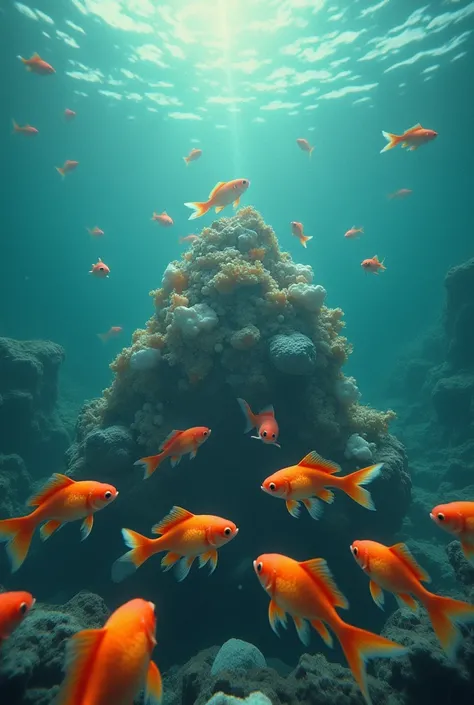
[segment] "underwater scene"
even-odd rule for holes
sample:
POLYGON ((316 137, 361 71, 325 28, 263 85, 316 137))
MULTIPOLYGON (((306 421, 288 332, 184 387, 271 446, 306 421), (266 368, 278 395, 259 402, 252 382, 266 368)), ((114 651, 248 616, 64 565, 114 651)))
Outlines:
POLYGON ((474 0, 0 0, 3 97, 0 103, 1 237, 0 380, 0 705, 474 705, 474 338, 473 149, 474 0))

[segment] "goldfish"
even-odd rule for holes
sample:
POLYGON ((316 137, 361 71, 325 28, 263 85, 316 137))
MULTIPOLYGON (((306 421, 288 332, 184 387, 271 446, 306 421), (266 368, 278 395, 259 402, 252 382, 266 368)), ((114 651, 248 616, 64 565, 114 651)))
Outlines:
POLYGON ((13 134, 22 134, 28 136, 33 136, 39 133, 38 129, 28 124, 23 126, 18 125, 15 120, 12 120, 13 126, 13 134))
POLYGON ((183 205, 194 210, 188 220, 192 220, 201 217, 211 209, 214 208, 216 213, 221 212, 224 208, 232 203, 235 209, 239 205, 242 194, 248 189, 250 182, 248 179, 237 179, 227 182, 218 182, 209 195, 208 201, 204 202, 188 202, 183 205))
POLYGON ((298 238, 302 246, 305 248, 307 247, 307 242, 313 238, 313 236, 305 236, 304 231, 303 224, 296 221, 291 221, 291 228, 292 234, 298 238))
POLYGON ((277 441, 279 433, 279 428, 275 416, 274 407, 270 405, 261 410, 258 414, 254 414, 246 401, 238 397, 237 401, 244 415, 246 422, 246 427, 243 433, 247 433, 257 428, 258 436, 252 436, 252 438, 263 441, 266 444, 271 444, 280 447, 277 441))
POLYGON ((457 537, 460 541, 463 552, 467 560, 474 564, 474 501, 456 501, 434 507, 429 517, 439 526, 444 530, 457 537))
POLYGON ((110 273, 110 268, 102 261, 99 256, 97 263, 91 265, 92 269, 88 272, 96 277, 101 278, 108 278, 110 273))
POLYGON ((204 427, 192 427, 186 430, 173 430, 166 438, 161 445, 159 453, 152 456, 141 458, 134 463, 135 466, 142 466, 145 470, 144 479, 149 478, 155 471, 159 465, 165 458, 170 457, 171 461, 171 466, 174 467, 180 462, 183 455, 190 454, 190 459, 194 459, 200 446, 208 439, 211 433, 211 429, 204 427))
POLYGON ((359 227, 357 228, 353 225, 344 235, 344 237, 350 239, 357 238, 359 235, 364 233, 364 231, 363 227, 359 227))
POLYGON ((194 242, 199 239, 199 236, 195 234, 189 234, 191 235, 184 236, 179 239, 180 244, 181 243, 188 242, 194 242))
POLYGON ((63 178, 67 175, 66 174, 76 169, 79 164, 79 162, 78 161, 70 160, 66 160, 63 166, 61 167, 54 167, 63 178))
POLYGON ((392 200, 394 199, 398 199, 405 198, 413 193, 412 189, 408 189, 402 188, 388 195, 388 198, 392 200))
POLYGON ((399 144, 401 144, 402 148, 408 148, 409 151, 413 151, 417 149, 421 146, 435 139, 439 135, 433 130, 423 128, 419 122, 411 128, 405 131, 402 135, 398 135, 382 131, 384 137, 388 143, 381 151, 381 153, 385 152, 393 148, 399 144))
POLYGON ((75 118, 76 116, 76 112, 68 108, 66 108, 64 112, 65 119, 67 120, 71 120, 75 118))
POLYGON ((119 326, 113 326, 109 328, 109 330, 105 333, 101 333, 97 334, 98 338, 103 342, 105 343, 109 340, 118 336, 122 333, 123 329, 119 326))
POLYGON ((297 138, 296 142, 302 151, 309 153, 310 158, 315 146, 311 146, 308 141, 304 138, 297 138))
POLYGON ((91 236, 96 237, 101 237, 105 234, 103 230, 97 226, 96 226, 91 229, 92 228, 87 228, 87 231, 91 236))
POLYGON ((347 600, 335 583, 325 560, 318 558, 301 562, 280 554, 262 554, 253 563, 255 572, 264 590, 270 597, 268 616, 271 628, 278 635, 279 624, 286 628, 288 613, 292 616, 299 638, 306 647, 310 640, 310 628, 308 622, 319 634, 328 647, 332 647, 333 639, 328 626, 339 641, 349 666, 368 704, 372 703, 368 690, 365 663, 368 658, 397 656, 406 653, 406 648, 383 637, 347 623, 339 615, 335 608, 347 609, 349 605, 347 600))
POLYGON ((35 598, 28 592, 18 591, 0 593, 0 648, 3 641, 9 637, 21 623, 35 603, 35 598))
POLYGON ((167 551, 161 562, 162 570, 167 571, 174 567, 177 580, 182 582, 187 576, 195 559, 199 558, 200 569, 209 562, 211 574, 215 571, 218 559, 217 549, 226 544, 236 536, 239 530, 232 521, 214 515, 196 515, 178 506, 174 506, 165 518, 152 528, 152 533, 160 536, 156 538, 149 538, 129 529, 122 529, 122 535, 127 546, 131 549, 115 562, 112 569, 112 579, 118 583, 134 572, 154 554, 167 551))
POLYGON ((156 214, 158 213, 153 212, 152 220, 159 223, 161 226, 165 227, 169 227, 174 225, 174 222, 170 216, 168 215, 166 211, 164 211, 160 214, 156 214))
POLYGON ((192 148, 188 156, 182 158, 185 162, 187 166, 189 163, 198 159, 202 156, 202 150, 200 149, 192 148))
POLYGON ((103 628, 80 631, 70 638, 66 645, 66 674, 56 701, 56 705, 110 705, 131 705, 136 702, 141 689, 145 688, 145 702, 149 705, 160 705, 162 698, 162 679, 159 669, 151 659, 152 652, 156 644, 156 609, 153 603, 137 598, 122 605, 112 613, 103 628))
POLYGON ((25 66, 26 70, 39 75, 45 75, 54 74, 55 70, 50 64, 45 61, 35 52, 30 59, 24 59, 22 56, 18 57, 22 62, 25 66))
POLYGON ((12 565, 12 572, 17 571, 24 561, 28 553, 33 535, 37 527, 41 524, 40 534, 43 541, 47 540, 53 533, 66 523, 82 519, 81 532, 83 541, 88 537, 93 527, 94 513, 107 506, 118 497, 118 492, 114 486, 96 481, 75 481, 70 477, 56 473, 37 494, 29 499, 28 506, 35 508, 29 515, 0 521, 0 541, 7 542, 6 550, 12 565))
POLYGON ((378 275, 380 271, 384 271, 387 269, 384 265, 384 260, 381 262, 376 254, 374 257, 366 259, 362 261, 361 266, 366 272, 372 273, 378 275))
POLYGON ((439 642, 448 655, 453 656, 462 634, 455 625, 474 621, 474 605, 447 597, 440 596, 427 590, 421 583, 431 581, 428 573, 420 567, 405 544, 401 543, 389 547, 375 541, 363 540, 356 540, 351 545, 350 549, 356 561, 370 579, 369 588, 372 597, 377 606, 383 609, 384 601, 383 589, 393 593, 401 608, 406 607, 413 611, 418 610, 415 598, 421 602, 427 611, 439 642))
POLYGON ((320 500, 330 505, 334 500, 334 494, 328 487, 342 490, 352 499, 365 508, 374 511, 375 507, 370 494, 363 486, 371 482, 380 475, 384 463, 372 465, 341 477, 335 476, 341 469, 339 465, 322 458, 317 452, 313 451, 303 458, 299 464, 281 469, 265 479, 261 488, 266 493, 285 500, 288 512, 295 518, 299 518, 301 501, 313 519, 319 519, 324 508, 320 500))

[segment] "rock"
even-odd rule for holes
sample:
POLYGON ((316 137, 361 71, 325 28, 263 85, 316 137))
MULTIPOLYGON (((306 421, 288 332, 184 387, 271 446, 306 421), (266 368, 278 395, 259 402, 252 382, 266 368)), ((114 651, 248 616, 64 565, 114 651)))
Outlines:
POLYGON ((211 675, 215 675, 223 671, 247 670, 266 666, 266 661, 264 656, 258 648, 248 642, 233 638, 225 642, 216 656, 211 669, 211 675))
POLYGON ((440 423, 451 428, 460 426, 464 427, 469 425, 473 415, 474 383, 474 375, 463 374, 441 379, 436 383, 432 393, 432 401, 440 423))
POLYGON ((81 476, 97 474, 102 478, 116 479, 119 474, 129 469, 134 460, 135 444, 130 430, 122 426, 115 426, 104 428, 98 428, 87 433, 82 441, 74 444, 69 448, 67 456, 69 469, 72 474, 81 476))
POLYGON ((274 367, 279 371, 285 374, 307 376, 312 374, 314 370, 316 359, 316 348, 310 338, 300 333, 293 333, 289 335, 279 334, 270 339, 269 344, 270 359, 274 367))

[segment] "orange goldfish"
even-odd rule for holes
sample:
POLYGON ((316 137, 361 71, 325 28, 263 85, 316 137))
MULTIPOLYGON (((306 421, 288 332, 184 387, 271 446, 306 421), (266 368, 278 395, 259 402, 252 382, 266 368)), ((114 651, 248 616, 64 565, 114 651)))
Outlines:
POLYGON ((400 199, 405 198, 413 193, 412 189, 408 189, 402 188, 388 195, 388 198, 392 200, 395 199, 400 199))
POLYGON ((397 656, 406 653, 406 648, 381 636, 348 624, 337 613, 336 608, 347 609, 349 605, 347 600, 337 587, 325 560, 315 559, 299 562, 281 554, 265 554, 259 556, 253 563, 256 574, 263 588, 271 598, 268 615, 271 628, 277 635, 279 624, 286 626, 288 612, 292 617, 300 640, 307 646, 310 640, 310 629, 308 621, 330 648, 333 644, 333 639, 327 627, 331 629, 339 641, 353 675, 369 705, 371 701, 368 691, 365 663, 368 658, 397 656))
POLYGON ((49 64, 45 61, 36 53, 29 59, 24 59, 22 56, 18 57, 22 62, 25 66, 26 70, 39 75, 47 75, 55 73, 55 69, 49 64))
POLYGON ((123 328, 119 326, 111 326, 106 333, 101 333, 97 334, 98 338, 104 343, 108 342, 109 340, 118 336, 123 332, 123 328))
POLYGON ((204 427, 192 427, 186 430, 173 430, 166 438, 160 446, 160 453, 152 456, 141 458, 133 464, 136 466, 143 466, 145 470, 144 479, 149 478, 155 471, 159 465, 165 458, 170 457, 171 461, 171 466, 174 467, 180 462, 183 455, 190 454, 190 459, 194 459, 200 446, 208 439, 211 433, 211 429, 204 427))
POLYGON ((266 444, 271 444, 280 447, 277 441, 279 433, 279 428, 276 420, 273 406, 270 405, 261 410, 258 414, 254 414, 246 401, 238 397, 237 401, 243 413, 246 420, 246 427, 243 433, 247 433, 257 428, 258 435, 251 438, 263 441, 266 444))
POLYGON ((315 146, 311 146, 308 141, 304 138, 297 138, 296 142, 302 151, 309 153, 310 158, 315 146))
POLYGON ((13 134, 22 134, 28 136, 33 136, 39 133, 38 129, 28 124, 23 126, 18 125, 14 119, 12 120, 13 126, 13 134))
POLYGON ((167 213, 168 212, 164 211, 160 214, 156 214, 158 213, 153 212, 152 220, 159 223, 160 225, 165 227, 169 227, 174 225, 174 221, 172 219, 167 213))
POLYGON ((7 639, 20 624, 28 613, 35 603, 35 600, 29 592, 19 591, 13 592, 0 593, 0 648, 3 641, 7 639))
POLYGON ((313 238, 313 236, 308 236, 304 235, 304 229, 302 223, 295 221, 291 221, 291 228, 292 234, 298 238, 302 246, 305 248, 307 247, 307 242, 313 238))
POLYGON ((192 148, 188 156, 184 157, 183 158, 187 166, 189 163, 198 159, 202 156, 202 150, 200 149, 192 148))
POLYGON ((329 504, 334 501, 334 493, 328 487, 340 489, 360 505, 370 510, 375 510, 371 495, 363 486, 371 482, 380 475, 384 463, 377 464, 356 471, 340 478, 334 474, 341 471, 340 465, 324 459, 314 451, 304 457, 299 464, 281 469, 265 479, 261 487, 264 492, 285 500, 288 512, 297 519, 300 513, 300 501, 304 505, 312 518, 317 520, 321 517, 323 506, 320 500, 329 504))
POLYGON ((75 118, 76 116, 76 112, 70 109, 66 108, 64 112, 65 119, 67 120, 71 120, 75 118))
POLYGON ((70 160, 66 160, 63 166, 61 167, 54 167, 63 178, 67 175, 66 174, 76 169, 79 164, 79 162, 78 161, 70 160))
POLYGON ((384 271, 387 269, 384 265, 384 260, 381 262, 376 254, 374 257, 366 259, 362 261, 361 266, 366 272, 372 273, 378 275, 380 271, 384 271))
POLYGON ((465 623, 474 621, 474 606, 458 600, 437 595, 427 590, 420 582, 430 582, 430 576, 418 565, 406 545, 402 543, 389 547, 373 541, 365 540, 353 542, 350 548, 355 560, 370 579, 369 588, 374 602, 383 609, 384 600, 383 589, 394 594, 401 607, 406 607, 416 612, 417 604, 413 597, 417 598, 427 610, 435 632, 444 650, 450 655, 454 654, 461 636, 456 624, 465 623))
POLYGON ((237 535, 238 529, 232 521, 212 515, 195 515, 179 506, 174 506, 166 517, 152 528, 152 533, 158 534, 159 538, 149 538, 128 529, 122 529, 122 534, 127 546, 131 549, 113 564, 112 578, 115 582, 119 582, 134 572, 154 554, 167 551, 161 562, 162 568, 166 571, 174 567, 177 580, 181 581, 186 578, 195 559, 199 556, 199 568, 210 562, 210 573, 214 572, 218 559, 217 549, 226 544, 237 535))
POLYGON ((236 179, 228 182, 218 182, 209 195, 208 201, 204 202, 188 202, 183 205, 194 210, 188 220, 195 219, 202 216, 214 207, 216 214, 220 212, 227 206, 233 203, 234 209, 238 206, 242 195, 248 188, 250 184, 249 180, 245 179, 236 179))
POLYGON ((431 519, 440 527, 460 540, 463 552, 467 560, 474 564, 474 502, 470 501, 458 501, 441 505, 437 505, 430 514, 431 519))
POLYGON ((101 237, 105 234, 103 230, 97 226, 93 227, 95 228, 87 228, 87 231, 91 236, 96 237, 101 237))
POLYGON ((118 492, 114 486, 94 481, 75 481, 70 477, 60 474, 54 474, 48 482, 38 494, 29 499, 28 506, 35 508, 29 515, 0 521, 0 541, 8 542, 6 548, 14 572, 21 566, 27 555, 34 532, 39 525, 45 522, 39 531, 43 541, 47 540, 56 530, 66 523, 83 519, 81 528, 82 540, 86 539, 92 530, 94 518, 93 514, 111 503, 118 496, 118 492))
POLYGON ((350 239, 357 238, 359 235, 364 233, 364 231, 363 227, 360 227, 356 228, 355 226, 351 226, 353 227, 347 231, 344 235, 344 237, 350 239))
POLYGON ((180 244, 181 243, 190 242, 194 242, 199 239, 199 236, 195 234, 189 234, 191 235, 184 236, 179 239, 180 244))
POLYGON ((115 610, 101 629, 90 629, 78 632, 66 644, 66 675, 59 692, 55 705, 133 705, 141 690, 145 686, 145 702, 149 705, 160 705, 162 698, 162 678, 159 670, 151 658, 156 642, 156 610, 154 604, 138 598, 130 601, 115 610))
POLYGON ((381 151, 381 153, 385 152, 393 148, 399 144, 401 144, 402 148, 408 148, 409 151, 413 151, 417 149, 421 146, 435 139, 439 135, 434 130, 422 128, 420 122, 411 128, 405 131, 402 135, 398 135, 382 131, 382 133, 388 143, 381 151))
POLYGON ((108 278, 110 273, 110 268, 106 264, 102 262, 100 256, 97 263, 91 265, 92 269, 88 272, 96 277, 101 278, 108 278))

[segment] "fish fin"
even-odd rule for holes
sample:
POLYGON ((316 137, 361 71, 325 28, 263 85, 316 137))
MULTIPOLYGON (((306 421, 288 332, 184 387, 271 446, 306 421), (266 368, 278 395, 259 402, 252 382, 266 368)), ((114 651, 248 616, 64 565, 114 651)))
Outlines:
POLYGON ((359 470, 346 476, 341 479, 341 489, 356 502, 367 509, 374 511, 376 510, 369 492, 362 487, 370 482, 380 475, 384 463, 380 463, 359 470))
POLYGON ((217 192, 225 183, 225 182, 221 181, 223 182, 217 182, 217 183, 213 189, 211 191, 209 195, 209 200, 213 198, 213 197, 217 192))
POLYGON ((187 556, 189 557, 184 557, 176 564, 175 569, 175 573, 176 579, 181 583, 188 575, 196 556, 187 556))
POLYGON ((94 521, 94 518, 92 514, 91 514, 84 519, 81 525, 81 540, 84 541, 89 535, 92 530, 94 521))
POLYGON ((396 594, 395 597, 400 608, 404 610, 408 609, 413 612, 418 612, 418 604, 414 598, 410 595, 406 593, 402 593, 400 594, 396 594))
POLYGON ((6 551, 11 563, 11 568, 12 572, 16 572, 20 567, 26 558, 36 526, 36 521, 30 518, 33 515, 28 515, 23 517, 8 519, 0 521, 0 542, 7 542, 6 551))
POLYGON ((418 145, 412 145, 407 148, 409 152, 410 151, 414 151, 418 149, 418 145))
POLYGON ((183 157, 184 162, 185 161, 187 167, 189 165, 189 161, 188 157, 183 157))
POLYGON ((190 460, 194 460, 197 455, 197 450, 198 450, 197 448, 190 452, 189 456, 190 460))
POLYGON ((325 560, 320 558, 318 558, 298 563, 312 578, 316 580, 322 589, 332 606, 346 609, 350 606, 347 599, 337 586, 325 560))
POLYGON ((40 535, 42 540, 45 541, 56 531, 62 526, 62 522, 55 520, 50 520, 43 525, 40 530, 40 535))
POLYGON ((216 206, 215 209, 215 213, 219 213, 226 207, 222 205, 218 206, 216 206))
POLYGON ((461 631, 457 628, 459 624, 471 623, 474 622, 474 606, 465 602, 427 592, 422 598, 423 603, 428 612, 434 630, 444 650, 450 657, 454 657, 458 645, 462 637, 461 631))
POLYGON ((150 661, 149 663, 146 682, 145 705, 160 705, 163 694, 162 677, 158 668, 154 662, 150 661))
POLYGON ((59 491, 75 483, 73 479, 67 476, 57 473, 56 472, 37 494, 30 497, 27 503, 28 506, 37 507, 41 505, 48 500, 59 491))
POLYGON ((307 249, 307 247, 306 240, 301 237, 300 240, 301 245, 306 249, 307 249))
POLYGON ((335 497, 334 492, 326 488, 321 488, 323 489, 317 491, 316 496, 323 501, 328 504, 332 504, 334 501, 335 497))
POLYGON ((178 506, 173 506, 169 513, 159 522, 152 527, 152 534, 165 534, 178 525, 195 516, 192 513, 178 506))
POLYGON ((164 555, 161 561, 161 566, 163 571, 166 572, 172 568, 182 557, 180 554, 170 551, 164 555))
POLYGON ((314 238, 312 237, 314 236, 308 236, 304 235, 302 239, 302 243, 305 248, 307 247, 307 242, 314 238))
POLYGON ((380 153, 386 152, 387 151, 395 147, 400 141, 400 136, 395 134, 383 131, 382 130, 383 137, 387 140, 388 144, 382 149, 380 153))
POLYGON ((199 568, 201 568, 210 562, 210 569, 209 573, 212 574, 217 567, 218 557, 218 553, 214 548, 204 553, 199 556, 199 568))
POLYGON ((148 479, 155 471, 158 467, 160 463, 164 460, 165 454, 162 452, 155 455, 142 458, 138 460, 134 463, 134 466, 141 466, 144 470, 144 479, 148 479))
POLYGON ((389 549, 410 571, 418 580, 427 583, 431 582, 431 579, 428 573, 422 568, 418 564, 406 545, 401 542, 390 547, 389 549))
POLYGON ((305 506, 308 512, 313 519, 317 520, 321 518, 323 511, 323 506, 321 502, 315 497, 310 497, 312 498, 307 498, 302 500, 303 505, 305 506))
POLYGON ((91 668, 101 642, 106 633, 106 629, 91 629, 78 632, 69 639, 66 643, 65 666, 66 676, 61 686, 55 705, 75 705, 83 701, 85 685, 90 674, 91 668))
POLYGON ((321 456, 315 451, 312 451, 303 458, 298 464, 300 466, 312 468, 319 470, 328 474, 334 474, 342 471, 339 465, 331 461, 325 459, 321 456))
POLYGON ((40 55, 36 52, 32 55, 32 56, 30 60, 36 60, 41 59, 40 55))
POLYGON ((171 467, 173 468, 178 465, 181 461, 181 456, 171 456, 170 461, 171 467))
POLYGON ((325 624, 320 620, 315 619, 310 621, 313 627, 319 634, 328 647, 332 649, 333 643, 333 637, 329 632, 325 624))
POLYGON ((244 433, 249 433, 254 427, 255 429, 257 423, 256 418, 251 409, 249 405, 245 400, 241 398, 237 398, 237 401, 244 415, 246 421, 246 425, 244 433))
POLYGON ((100 333, 96 335, 101 341, 101 342, 105 344, 106 343, 108 339, 107 334, 103 333, 100 333))
POLYGON ((275 417, 275 413, 273 405, 268 405, 259 411, 259 415, 270 415, 274 417, 275 417))
POLYGON ((12 135, 21 131, 19 126, 15 120, 16 119, 12 119, 12 135))
POLYGON ((474 538, 464 536, 460 536, 460 541, 462 550, 467 561, 469 561, 472 565, 474 562, 474 538))
POLYGON ((309 153, 309 157, 310 159, 314 150, 314 146, 313 146, 311 147, 310 148, 309 153))
POLYGON ((161 215, 166 215, 164 216, 168 215, 166 211, 164 210, 161 215))
POLYGON ((300 640, 305 646, 309 646, 311 637, 310 627, 306 619, 302 619, 301 617, 297 616, 293 616, 293 620, 300 640))
POLYGON ((421 129, 423 129, 421 124, 419 123, 417 123, 417 124, 410 128, 405 131, 405 135, 418 130, 421 129))
POLYGON ((188 220, 196 219, 202 216, 209 211, 210 208, 208 202, 186 202, 183 206, 190 208, 194 211, 189 217, 188 220))
POLYGON ((268 616, 269 622, 272 629, 277 636, 279 636, 278 627, 281 624, 285 629, 287 626, 287 617, 285 611, 277 604, 273 598, 269 602, 268 616))
POLYGON ((115 582, 120 582, 133 573, 152 555, 152 540, 134 531, 127 529, 122 529, 122 535, 126 544, 131 550, 126 553, 114 562, 112 569, 112 580, 115 582))
POLYGON ((286 507, 288 511, 294 518, 298 518, 300 514, 301 509, 300 506, 300 502, 295 500, 289 499, 291 500, 286 500, 286 507))
POLYGON ((175 429, 170 432, 162 442, 159 449, 162 451, 168 449, 171 445, 183 432, 182 430, 177 430, 175 429))
POLYGON ((61 167, 55 167, 55 168, 57 171, 62 177, 63 179, 65 176, 65 172, 63 168, 61 167))
POLYGON ((240 202, 240 195, 233 203, 233 207, 236 208, 237 208, 240 202))
POLYGON ((384 594, 382 589, 377 583, 370 579, 369 586, 370 592, 373 600, 378 607, 383 610, 384 608, 384 594))

